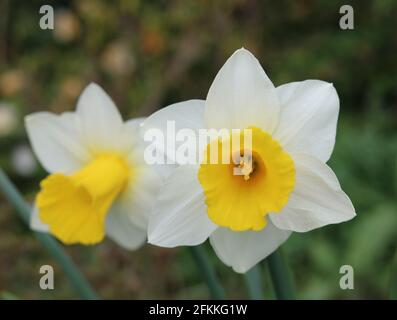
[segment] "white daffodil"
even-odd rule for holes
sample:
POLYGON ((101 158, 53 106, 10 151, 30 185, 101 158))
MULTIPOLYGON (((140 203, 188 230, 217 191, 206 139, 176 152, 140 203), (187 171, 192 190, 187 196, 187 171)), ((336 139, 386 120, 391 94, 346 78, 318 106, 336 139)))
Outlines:
MULTIPOLYGON (((235 271, 243 273, 270 254, 289 237, 292 231, 304 232, 330 224, 338 223, 352 219, 355 215, 355 210, 347 195, 343 192, 333 171, 326 165, 334 146, 339 108, 338 96, 332 84, 317 80, 311 80, 289 83, 275 88, 258 61, 248 50, 240 49, 231 56, 216 76, 205 100, 191 100, 168 106, 149 117, 144 123, 143 128, 157 128, 167 134, 167 120, 174 120, 177 128, 191 128, 197 132, 200 128, 231 129, 252 129, 252 161, 229 164, 200 162, 196 165, 180 165, 167 177, 149 222, 148 237, 150 243, 166 247, 200 244, 208 238, 218 257, 235 271), (234 175, 235 168, 241 169, 242 175, 234 175)), ((198 152, 208 153, 208 146, 198 152)), ((158 146, 159 150, 168 151, 162 146, 158 146)), ((176 141, 176 148, 183 142, 176 141)))
POLYGON ((123 123, 121 116, 110 97, 97 84, 90 84, 84 91, 78 100, 76 112, 68 112, 58 115, 47 112, 34 113, 26 117, 26 128, 34 151, 42 165, 51 174, 40 183, 41 189, 36 198, 36 206, 31 219, 31 227, 36 230, 49 232, 66 244, 94 244, 103 240, 105 233, 119 244, 128 249, 136 249, 146 241, 148 218, 155 193, 160 183, 158 174, 144 162, 142 155, 144 146, 139 134, 141 119, 135 119, 123 123))

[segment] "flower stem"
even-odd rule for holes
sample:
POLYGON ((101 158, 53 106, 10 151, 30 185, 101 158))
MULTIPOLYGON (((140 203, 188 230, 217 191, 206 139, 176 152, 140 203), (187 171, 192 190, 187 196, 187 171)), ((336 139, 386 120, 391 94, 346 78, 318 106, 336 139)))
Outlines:
POLYGON ((397 300, 397 249, 396 249, 393 261, 392 262, 391 272, 390 283, 390 299, 393 300, 397 300))
MULTIPOLYGON (((54 238, 47 234, 38 232, 34 232, 36 237, 50 254, 59 264, 63 269, 67 277, 80 296, 85 299, 98 299, 98 297, 89 284, 83 275, 70 258, 61 247, 54 238)), ((25 223, 29 225, 31 209, 25 201, 20 193, 15 186, 0 167, 0 188, 3 192, 6 198, 12 204, 16 211, 25 223)))
POLYGON ((252 268, 246 273, 244 275, 249 294, 250 298, 253 300, 262 300, 264 299, 262 283, 261 272, 260 265, 258 264, 252 268))
POLYGON ((276 295, 277 299, 282 300, 291 300, 295 299, 292 281, 290 272, 283 260, 283 259, 279 249, 270 255, 267 259, 267 263, 269 268, 270 275, 276 295))
POLYGON ((225 293, 223 288, 218 279, 214 269, 209 260, 204 247, 202 246, 194 246, 189 248, 190 252, 197 266, 207 284, 208 288, 213 299, 220 300, 225 299, 225 293))

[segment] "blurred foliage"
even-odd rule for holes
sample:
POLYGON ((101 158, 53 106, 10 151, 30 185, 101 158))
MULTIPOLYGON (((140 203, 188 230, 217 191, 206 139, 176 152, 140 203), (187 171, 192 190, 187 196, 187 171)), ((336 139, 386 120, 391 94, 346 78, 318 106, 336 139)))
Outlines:
MULTIPOLYGON (((226 59, 235 49, 244 46, 256 55, 276 85, 312 78, 333 82, 340 96, 341 108, 336 148, 330 163, 356 207, 358 216, 350 222, 329 226, 306 234, 294 234, 283 247, 293 272, 299 297, 312 299, 335 298, 348 299, 388 297, 397 236, 397 58, 397 0, 353 1, 302 0, 258 1, 164 1, 123 0, 115 1, 42 1, 0 0, 0 163, 29 200, 33 200, 39 181, 46 175, 26 150, 27 140, 23 125, 23 115, 40 110, 59 112, 73 109, 80 91, 90 82, 96 81, 111 95, 125 117, 148 115, 155 110, 173 102, 194 98, 204 98, 215 75, 226 59), (50 3, 55 9, 55 30, 40 30, 39 25, 39 7, 50 3), (353 265, 355 273, 355 290, 340 290, 339 285, 339 267, 345 264, 353 265), (350 3, 354 8, 355 30, 342 31, 339 27, 339 7, 350 3), (14 148, 23 146, 26 152, 16 152, 14 148)), ((93 247, 74 246, 66 248, 104 298, 208 298, 208 293, 188 253, 183 249, 168 250, 149 246, 135 252, 126 252, 108 240, 93 247)), ((5 298, 75 298, 74 293, 57 266, 50 259, 0 195, 0 297, 5 298), (43 291, 38 288, 39 268, 43 264, 55 265, 55 291, 43 291)), ((209 251, 231 299, 246 297, 246 291, 242 289, 242 278, 221 264, 210 250, 209 251)), ((272 298, 268 276, 264 278, 267 298, 272 298)))

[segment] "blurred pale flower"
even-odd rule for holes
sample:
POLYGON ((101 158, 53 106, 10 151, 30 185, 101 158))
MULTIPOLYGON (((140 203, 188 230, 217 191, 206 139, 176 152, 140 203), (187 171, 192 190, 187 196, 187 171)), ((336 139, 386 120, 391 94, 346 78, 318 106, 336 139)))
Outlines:
POLYGON ((13 106, 7 103, 0 103, 0 136, 4 136, 9 134, 10 133, 16 128, 17 124, 17 117, 16 113, 13 108, 13 106))
POLYGON ((37 163, 35 158, 30 147, 26 145, 19 145, 12 150, 11 157, 11 163, 14 169, 19 175, 24 176, 31 176, 35 171, 37 167, 37 163))
POLYGON ((32 215, 31 225, 33 229, 49 232, 66 244, 80 243, 85 244, 96 244, 104 238, 105 233, 125 248, 132 249, 138 248, 146 241, 147 215, 152 204, 156 189, 160 181, 157 173, 145 164, 142 155, 143 143, 139 136, 141 119, 130 120, 124 123, 115 105, 108 95, 96 84, 91 84, 84 91, 78 100, 76 112, 67 112, 60 115, 56 115, 46 112, 35 113, 26 117, 26 127, 33 149, 41 163, 50 175, 41 182, 41 190, 36 197, 36 208, 32 215))
MULTIPOLYGON (((317 80, 310 80, 286 84, 275 88, 256 58, 248 50, 240 49, 232 55, 218 73, 208 93, 206 101, 198 100, 187 101, 172 105, 155 113, 144 122, 144 128, 160 128, 165 134, 167 120, 175 120, 179 128, 191 128, 197 132, 200 128, 252 129, 252 163, 212 164, 180 165, 168 176, 161 190, 149 224, 148 235, 150 243, 166 247, 185 245, 198 245, 208 238, 218 257, 237 272, 245 272, 272 252, 289 237, 292 231, 305 232, 329 224, 339 223, 351 219, 356 215, 352 203, 342 190, 334 173, 326 164, 334 147, 339 106, 338 96, 332 84, 317 80), (234 175, 235 167, 240 168, 244 175, 234 175)), ((220 144, 230 142, 226 139, 213 141, 220 144)), ((208 147, 198 152, 208 152, 208 147)))
POLYGON ((26 80, 25 75, 22 71, 18 70, 10 70, 5 72, 0 75, 0 92, 5 96, 10 96, 19 93, 23 88, 25 84, 26 80))
POLYGON ((100 60, 102 68, 109 73, 116 76, 129 74, 135 67, 135 62, 132 54, 128 47, 128 44, 121 41, 115 41, 107 46, 101 57, 101 60, 100 60))
POLYGON ((75 39, 79 35, 80 29, 80 23, 78 19, 74 13, 68 10, 59 10, 55 12, 55 26, 53 31, 54 37, 58 40, 62 42, 69 42, 75 39))
POLYGON ((76 99, 81 91, 83 87, 83 84, 81 80, 78 76, 70 76, 63 80, 60 87, 60 96, 66 100, 68 100, 67 101, 76 99))

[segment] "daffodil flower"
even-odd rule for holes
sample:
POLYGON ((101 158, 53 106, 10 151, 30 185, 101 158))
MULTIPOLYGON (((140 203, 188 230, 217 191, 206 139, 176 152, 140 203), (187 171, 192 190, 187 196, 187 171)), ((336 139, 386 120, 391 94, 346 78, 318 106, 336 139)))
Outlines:
MULTIPOLYGON (((238 164, 208 163, 204 161, 195 165, 179 165, 166 179, 149 222, 148 239, 151 244, 167 247, 199 245, 208 238, 218 257, 237 272, 244 273, 279 247, 294 232, 304 232, 330 224, 338 223, 352 219, 355 215, 355 210, 347 195, 343 192, 335 175, 326 163, 334 147, 339 106, 338 94, 332 84, 317 80, 288 83, 275 88, 258 61, 248 50, 240 49, 231 56, 216 76, 205 100, 191 100, 168 106, 149 117, 142 127, 160 129, 166 134, 167 119, 175 121, 177 128, 189 128, 198 131, 202 128, 227 129, 252 129, 252 158, 249 162, 243 157, 238 164), (240 175, 233 174, 236 168, 240 170, 240 175)), ((212 143, 226 143, 215 139, 212 143)), ((208 152, 208 147, 198 152, 208 152)))
POLYGON ((40 184, 41 189, 36 198, 36 205, 31 218, 31 227, 36 230, 49 232, 66 244, 95 244, 103 240, 106 234, 126 249, 136 249, 146 241, 148 218, 154 196, 161 180, 154 168, 147 166, 142 156, 144 144, 140 136, 140 124, 143 119, 135 119, 123 123, 121 116, 110 97, 97 84, 90 84, 84 91, 78 100, 76 112, 68 112, 58 115, 47 112, 40 112, 29 115, 25 119, 28 135, 34 151, 43 167, 50 173, 40 184))

